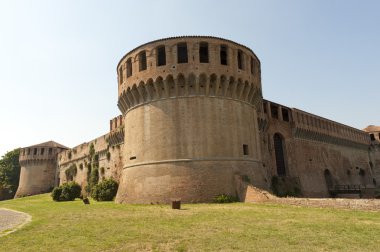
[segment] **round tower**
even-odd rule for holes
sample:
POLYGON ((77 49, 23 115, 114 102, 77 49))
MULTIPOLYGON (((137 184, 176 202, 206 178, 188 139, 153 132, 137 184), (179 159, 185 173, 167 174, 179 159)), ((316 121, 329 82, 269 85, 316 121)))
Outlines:
POLYGON ((18 189, 15 195, 15 198, 20 197, 34 195, 49 192, 54 186, 59 184, 57 174, 57 154, 68 147, 66 147, 52 141, 47 142, 32 146, 21 149, 19 161, 21 167, 19 184, 18 189))
POLYGON ((198 36, 186 36, 156 40, 140 46, 126 54, 120 61, 117 67, 118 79, 118 106, 124 116, 125 124, 124 165, 116 201, 132 203, 165 203, 175 198, 179 198, 184 202, 208 202, 220 194, 237 195, 236 177, 244 178, 252 183, 266 187, 265 173, 262 167, 256 107, 262 101, 260 69, 260 62, 251 49, 229 40, 214 37, 198 36))

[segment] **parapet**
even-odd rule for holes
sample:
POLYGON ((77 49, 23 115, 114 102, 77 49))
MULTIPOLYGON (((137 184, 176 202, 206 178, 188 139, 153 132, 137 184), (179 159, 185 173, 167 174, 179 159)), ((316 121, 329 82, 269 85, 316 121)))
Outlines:
POLYGON ((255 105, 257 100, 262 98, 260 72, 260 62, 251 49, 229 40, 214 37, 200 36, 185 36, 156 40, 138 47, 128 53, 122 58, 117 67, 118 81, 118 107, 124 113, 136 106, 152 101, 179 97, 200 96, 207 96, 240 100, 255 105))
POLYGON ((27 147, 21 149, 19 161, 21 166, 25 165, 26 163, 44 161, 52 161, 56 162, 57 154, 64 150, 68 149, 68 148, 60 144, 53 141, 49 141, 43 143, 27 147))

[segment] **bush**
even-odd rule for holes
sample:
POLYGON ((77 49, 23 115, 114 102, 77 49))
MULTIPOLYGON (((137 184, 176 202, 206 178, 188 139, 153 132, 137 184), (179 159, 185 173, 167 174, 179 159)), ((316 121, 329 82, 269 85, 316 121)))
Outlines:
POLYGON ((98 184, 93 186, 91 193, 92 198, 93 198, 98 201, 112 201, 116 194, 118 189, 118 183, 111 178, 109 179, 104 180, 98 184))
POLYGON ((75 182, 68 182, 70 183, 65 183, 58 187, 55 187, 52 192, 51 195, 54 201, 72 201, 76 199, 74 198, 79 198, 81 193, 81 189, 80 185, 75 182))
POLYGON ((214 199, 214 203, 228 203, 237 202, 239 201, 238 197, 224 194, 223 194, 216 196, 214 199))

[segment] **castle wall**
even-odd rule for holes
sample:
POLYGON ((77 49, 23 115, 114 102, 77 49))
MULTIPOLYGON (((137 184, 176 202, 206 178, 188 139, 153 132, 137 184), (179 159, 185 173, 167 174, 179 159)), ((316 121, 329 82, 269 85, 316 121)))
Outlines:
POLYGON ((122 154, 124 138, 124 129, 123 122, 121 117, 118 117, 110 121, 110 133, 101 136, 89 142, 84 143, 73 148, 60 153, 58 157, 58 167, 57 171, 59 180, 57 184, 62 184, 70 181, 74 181, 81 185, 82 189, 84 189, 88 183, 88 179, 92 168, 91 163, 93 161, 90 156, 90 146, 93 145, 94 149, 94 153, 98 158, 97 164, 99 171, 99 181, 108 178, 112 178, 118 182, 119 182, 121 171, 123 164, 122 154), (76 169, 75 176, 71 177, 66 174, 68 169, 76 169))
MULTIPOLYGON (((369 192, 377 186, 373 179, 377 176, 371 166, 371 158, 372 152, 369 148, 370 141, 368 133, 332 121, 318 116, 295 109, 291 109, 284 106, 267 101, 265 101, 261 110, 259 121, 259 125, 261 130, 261 139, 264 165, 268 166, 268 170, 271 176, 278 176, 273 135, 278 134, 283 138, 283 144, 285 164, 285 173, 279 176, 296 178, 300 184, 302 195, 308 197, 329 197, 329 190, 338 185, 357 185, 362 187, 366 187, 369 192), (326 174, 329 173, 329 182, 326 181, 326 174)), ((376 160, 372 166, 377 167, 376 160)))

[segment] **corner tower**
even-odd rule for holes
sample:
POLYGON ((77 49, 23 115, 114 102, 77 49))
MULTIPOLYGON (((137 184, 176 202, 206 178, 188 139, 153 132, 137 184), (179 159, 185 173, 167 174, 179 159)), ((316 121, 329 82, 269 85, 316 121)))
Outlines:
POLYGON ((32 146, 21 149, 19 161, 21 167, 19 185, 15 198, 49 192, 54 186, 59 184, 57 174, 57 154, 63 150, 68 148, 55 142, 51 141, 32 146))
POLYGON ((183 202, 209 202, 218 194, 236 195, 236 176, 242 176, 256 185, 267 187, 265 171, 262 167, 256 106, 260 106, 262 99, 260 69, 260 62, 251 49, 232 41, 213 37, 193 36, 162 39, 147 43, 136 48, 125 55, 117 65, 118 81, 118 106, 124 116, 125 124, 124 166, 116 201, 132 203, 167 203, 173 198, 181 198, 183 202))

